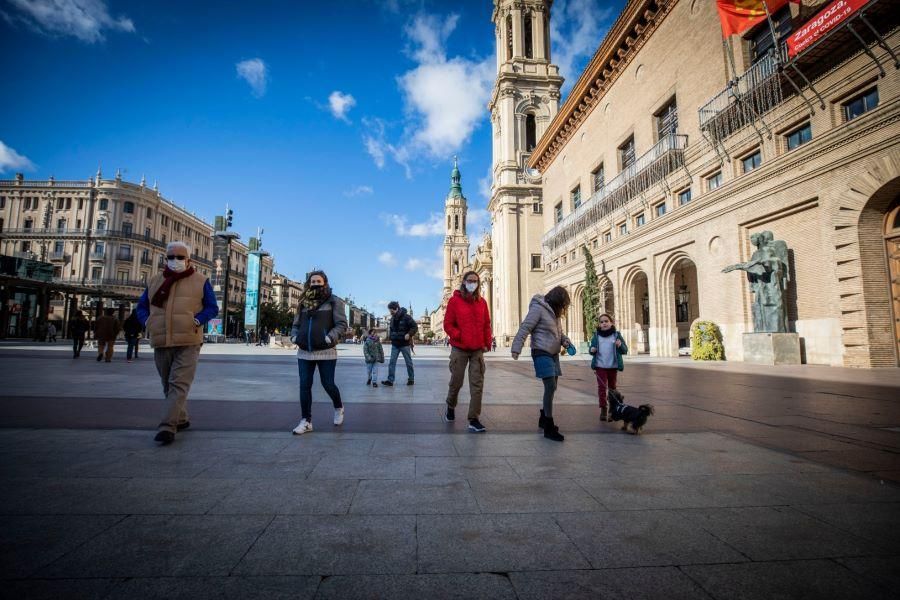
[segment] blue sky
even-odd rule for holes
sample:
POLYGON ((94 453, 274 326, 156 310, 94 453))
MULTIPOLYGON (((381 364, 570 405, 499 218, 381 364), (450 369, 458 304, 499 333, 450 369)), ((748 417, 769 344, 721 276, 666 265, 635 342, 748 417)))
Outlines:
MULTIPOLYGON (((417 316, 440 301, 441 216, 454 154, 459 155, 464 191, 469 200, 471 250, 490 225, 486 211, 491 153, 487 102, 495 75, 490 0, 298 2, 128 2, 121 0, 0 0, 0 66, 8 84, 0 102, 0 178, 23 170, 28 178, 87 179, 101 165, 107 178, 119 167, 128 181, 157 180, 163 195, 210 221, 229 204, 235 212, 235 228, 245 240, 263 226, 263 246, 275 255, 277 270, 299 280, 311 267, 325 268, 336 291, 381 314, 388 299, 413 305, 417 316)), ((552 15, 553 60, 572 84, 620 10, 624 0, 556 0, 552 15)))

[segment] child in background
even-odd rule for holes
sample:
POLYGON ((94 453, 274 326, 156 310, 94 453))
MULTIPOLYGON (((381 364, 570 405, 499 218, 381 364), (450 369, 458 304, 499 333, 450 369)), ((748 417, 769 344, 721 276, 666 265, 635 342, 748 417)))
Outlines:
POLYGON ((367 387, 370 383, 374 387, 378 387, 377 363, 385 363, 383 347, 380 340, 375 333, 375 329, 370 329, 364 341, 363 346, 364 357, 366 365, 368 378, 366 383, 367 387))
POLYGON ((598 320, 598 326, 590 344, 589 353, 594 356, 590 365, 595 372, 598 385, 598 398, 601 411, 600 420, 605 423, 610 420, 607 395, 609 389, 617 389, 617 373, 624 369, 623 355, 627 354, 628 349, 622 337, 615 327, 613 319, 610 315, 603 313, 598 320))

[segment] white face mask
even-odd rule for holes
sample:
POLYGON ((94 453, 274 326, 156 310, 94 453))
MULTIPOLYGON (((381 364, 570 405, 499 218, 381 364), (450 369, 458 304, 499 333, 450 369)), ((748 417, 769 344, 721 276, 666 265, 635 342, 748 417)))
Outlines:
POLYGON ((478 283, 467 282, 465 285, 466 290, 470 293, 474 293, 478 288, 478 283))
POLYGON ((174 272, 180 272, 184 271, 187 267, 186 260, 172 259, 167 261, 167 265, 168 269, 174 272))

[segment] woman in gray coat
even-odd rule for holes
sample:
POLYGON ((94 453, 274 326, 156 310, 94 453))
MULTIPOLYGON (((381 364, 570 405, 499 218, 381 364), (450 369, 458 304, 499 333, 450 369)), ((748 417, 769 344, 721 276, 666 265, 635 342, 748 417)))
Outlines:
POLYGON ((544 437, 556 441, 563 441, 564 437, 558 430, 553 421, 552 405, 558 378, 562 374, 559 360, 560 350, 572 347, 572 343, 562 331, 560 320, 564 315, 571 301, 568 293, 561 285, 552 289, 544 296, 537 294, 531 300, 528 312, 512 344, 511 353, 513 358, 517 360, 522 350, 526 337, 531 334, 531 352, 536 376, 542 380, 544 386, 543 403, 538 425, 544 430, 544 437))

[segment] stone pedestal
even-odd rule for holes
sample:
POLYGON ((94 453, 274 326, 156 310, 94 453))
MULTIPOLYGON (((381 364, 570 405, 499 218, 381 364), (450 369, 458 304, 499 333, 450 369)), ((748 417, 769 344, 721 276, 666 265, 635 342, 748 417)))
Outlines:
POLYGON ((772 365, 801 365, 800 339, 798 333, 743 333, 743 346, 744 362, 757 364, 772 365))

